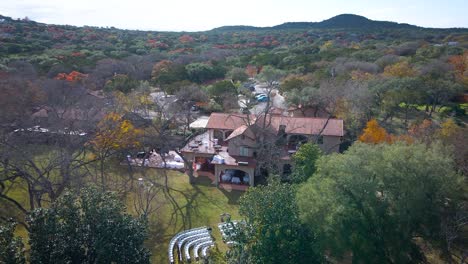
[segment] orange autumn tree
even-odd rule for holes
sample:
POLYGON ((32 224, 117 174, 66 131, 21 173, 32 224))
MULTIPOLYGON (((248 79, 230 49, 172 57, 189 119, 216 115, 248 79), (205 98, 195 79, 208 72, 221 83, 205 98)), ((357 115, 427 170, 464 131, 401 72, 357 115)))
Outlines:
POLYGON ((120 150, 131 149, 140 146, 138 138, 142 135, 143 131, 134 127, 132 123, 128 120, 124 120, 119 114, 111 112, 104 117, 97 125, 97 132, 94 138, 90 142, 100 162, 101 183, 104 189, 106 181, 104 171, 104 166, 106 159, 114 155, 120 150))
POLYGON ((402 61, 385 67, 384 70, 383 75, 387 77, 412 77, 416 75, 416 72, 407 61, 402 61))
POLYGON ((457 168, 461 171, 463 175, 468 175, 468 148, 466 147, 468 144, 468 137, 466 136, 468 133, 468 128, 457 125, 454 119, 450 118, 441 124, 439 129, 436 132, 436 137, 442 141, 444 145, 450 145, 453 151, 453 157, 457 168))
POLYGON ((437 133, 440 138, 445 140, 446 139, 452 138, 456 135, 460 133, 462 130, 462 128, 456 124, 454 120, 451 117, 441 124, 440 128, 437 132, 437 133))
POLYGON ((375 119, 371 119, 371 120, 367 122, 366 126, 363 132, 364 133, 359 136, 359 141, 366 143, 379 144, 379 143, 390 142, 391 139, 389 135, 385 129, 381 127, 375 119))
POLYGON ((429 142, 433 140, 433 136, 435 132, 436 125, 432 121, 428 119, 424 119, 421 123, 417 123, 410 126, 408 130, 407 136, 413 139, 413 141, 416 140, 424 142, 429 142))
POLYGON ((455 75, 457 79, 458 80, 465 85, 468 85, 468 51, 465 51, 462 55, 458 55, 452 56, 448 59, 448 62, 453 65, 455 71, 455 75))
POLYGON ((251 78, 255 77, 256 76, 258 72, 258 68, 255 66, 251 65, 247 65, 245 70, 247 75, 251 78))
POLYGON ((359 81, 367 81, 373 79, 375 76, 373 74, 359 70, 352 70, 350 74, 352 80, 359 81))
POLYGON ((190 43, 194 41, 194 38, 192 36, 185 34, 179 37, 179 41, 184 44, 186 43, 190 43))
POLYGON ((81 73, 77 71, 73 71, 68 74, 64 73, 59 73, 55 78, 55 79, 60 80, 65 80, 71 82, 76 82, 81 81, 87 77, 89 75, 81 73))

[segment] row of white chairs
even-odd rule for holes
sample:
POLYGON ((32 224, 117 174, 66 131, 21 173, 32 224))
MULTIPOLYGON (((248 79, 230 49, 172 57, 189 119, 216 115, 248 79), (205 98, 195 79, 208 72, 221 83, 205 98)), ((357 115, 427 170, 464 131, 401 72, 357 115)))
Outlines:
POLYGON ((179 239, 186 236, 187 235, 195 233, 199 231, 204 231, 209 229, 206 227, 201 227, 199 228, 198 228, 187 230, 180 232, 173 237, 170 241, 168 250, 168 254, 169 260, 171 264, 175 263, 174 258, 174 248, 176 244, 179 239))
POLYGON ((194 256, 196 260, 199 260, 199 257, 198 252, 200 248, 202 252, 202 256, 204 259, 207 255, 207 249, 215 245, 213 241, 208 241, 206 242, 205 242, 198 244, 194 247, 194 256))
POLYGON ((201 237, 194 239, 185 244, 184 248, 184 252, 185 258, 189 263, 191 259, 190 252, 190 248, 194 248, 193 252, 194 252, 195 259, 199 260, 198 259, 198 251, 199 250, 195 251, 195 247, 199 246, 201 244, 208 242, 212 243, 213 241, 211 237, 201 237))
POLYGON ((234 221, 230 222, 227 222, 219 223, 218 226, 224 242, 232 242, 231 239, 234 234, 233 235, 234 229, 234 227, 237 226, 238 222, 239 221, 234 221))
POLYGON ((183 231, 175 235, 171 240, 169 244, 168 255, 170 263, 173 264, 175 263, 174 254, 174 249, 177 244, 179 260, 183 262, 183 256, 185 252, 185 259, 190 262, 190 248, 194 247, 195 258, 198 259, 198 249, 202 248, 202 256, 206 258, 206 253, 207 249, 200 247, 200 243, 201 244, 211 243, 207 247, 214 245, 211 235, 211 228, 205 227, 200 227, 202 228, 197 228, 183 231))
POLYGON ((191 241, 191 240, 206 237, 211 238, 211 236, 209 232, 207 231, 203 231, 205 232, 201 232, 184 237, 179 240, 177 244, 178 246, 179 257, 180 261, 183 261, 183 245, 191 241))

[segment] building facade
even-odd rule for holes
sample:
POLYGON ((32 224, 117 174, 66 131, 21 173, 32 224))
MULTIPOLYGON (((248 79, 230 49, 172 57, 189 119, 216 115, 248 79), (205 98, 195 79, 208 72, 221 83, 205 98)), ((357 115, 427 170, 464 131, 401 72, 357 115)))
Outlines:
POLYGON ((186 159, 192 162, 193 169, 198 176, 205 175, 213 179, 213 183, 222 187, 227 185, 247 187, 255 185, 255 175, 257 167, 257 152, 259 147, 259 142, 264 142, 265 137, 273 138, 279 147, 277 151, 280 156, 280 171, 290 170, 292 166, 291 157, 303 143, 311 141, 316 142, 323 152, 327 153, 338 152, 341 140, 344 134, 343 121, 339 119, 292 117, 277 115, 266 115, 258 116, 238 114, 212 113, 206 125, 204 133, 194 138, 183 148, 182 152, 186 159))

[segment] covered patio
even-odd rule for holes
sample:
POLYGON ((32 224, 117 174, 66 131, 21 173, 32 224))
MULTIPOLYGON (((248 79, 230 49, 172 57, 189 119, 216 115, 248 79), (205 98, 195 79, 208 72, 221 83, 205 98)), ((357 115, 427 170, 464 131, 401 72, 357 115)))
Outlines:
POLYGON ((197 136, 188 143, 182 150, 183 155, 191 162, 195 177, 199 177, 203 176, 211 179, 213 184, 220 188, 228 190, 247 190, 249 186, 254 186, 254 176, 256 165, 255 159, 251 157, 241 156, 231 156, 228 150, 228 146, 224 144, 214 137, 213 131, 208 131, 197 136))

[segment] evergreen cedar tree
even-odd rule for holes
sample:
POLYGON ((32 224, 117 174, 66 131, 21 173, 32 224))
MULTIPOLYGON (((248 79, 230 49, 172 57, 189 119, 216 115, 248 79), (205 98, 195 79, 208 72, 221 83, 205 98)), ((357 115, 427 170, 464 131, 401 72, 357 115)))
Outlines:
POLYGON ((319 253, 315 236, 307 226, 302 225, 299 219, 298 210, 296 202, 296 190, 295 186, 288 184, 279 182, 273 175, 267 186, 261 186, 250 188, 240 199, 240 207, 239 212, 246 220, 246 224, 238 236, 240 243, 234 246, 228 253, 228 259, 234 263, 275 263, 294 264, 301 263, 306 264, 321 263, 323 259, 321 253, 319 253))
POLYGON ((291 176, 292 182, 297 183, 304 182, 315 173, 316 169, 316 161, 322 156, 322 152, 320 148, 315 144, 310 143, 306 143, 301 145, 296 153, 292 157, 293 162, 295 167, 291 176))
POLYGON ((80 189, 80 193, 67 191, 49 208, 40 208, 33 211, 29 216, 28 222, 30 226, 29 238, 31 263, 140 263, 145 264, 149 263, 149 253, 143 244, 147 238, 146 219, 142 218, 135 218, 128 214, 124 213, 125 207, 120 198, 115 193, 102 191, 93 187, 80 189))
POLYGON ((12 222, 8 222, 0 226, 0 263, 11 264, 26 264, 25 254, 24 256, 25 250, 24 245, 20 237, 15 237, 15 233, 16 223, 12 222))

